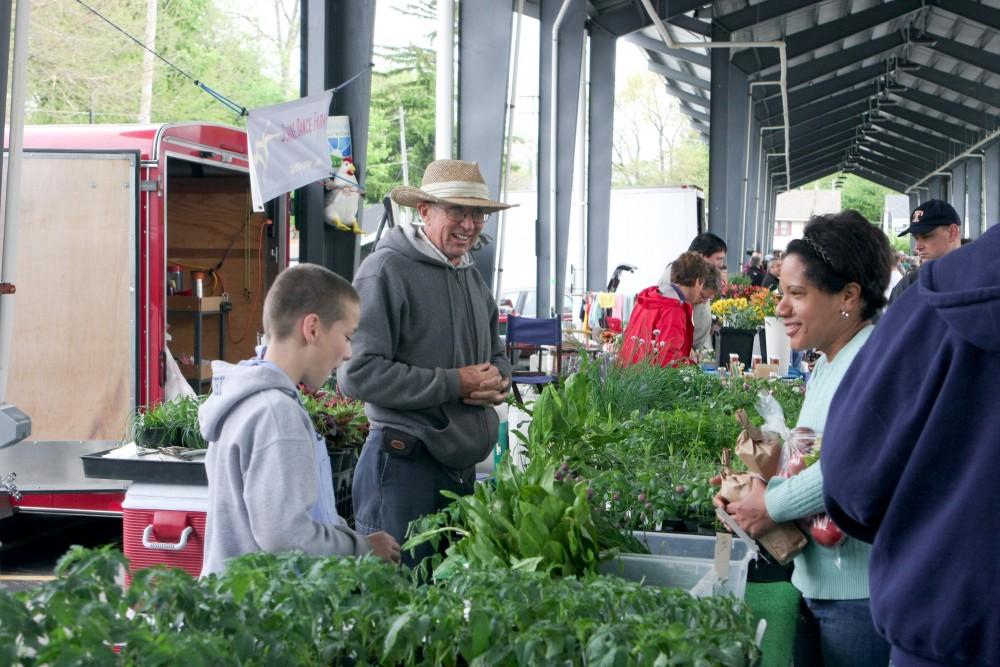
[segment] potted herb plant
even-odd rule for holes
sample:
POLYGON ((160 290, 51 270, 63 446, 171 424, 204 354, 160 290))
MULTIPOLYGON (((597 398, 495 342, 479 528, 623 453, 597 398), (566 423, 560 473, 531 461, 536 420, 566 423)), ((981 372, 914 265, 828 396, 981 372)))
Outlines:
POLYGON ((367 438, 369 426, 364 410, 363 403, 346 397, 334 390, 324 389, 312 390, 300 386, 300 394, 303 404, 310 416, 317 434, 324 438, 331 461, 334 475, 353 469, 359 451, 367 438))
POLYGON ((130 431, 132 437, 139 446, 151 449, 160 449, 166 447, 175 447, 194 450, 203 450, 207 446, 200 432, 198 421, 198 409, 205 398, 204 396, 194 397, 183 396, 136 412, 133 418, 130 431))

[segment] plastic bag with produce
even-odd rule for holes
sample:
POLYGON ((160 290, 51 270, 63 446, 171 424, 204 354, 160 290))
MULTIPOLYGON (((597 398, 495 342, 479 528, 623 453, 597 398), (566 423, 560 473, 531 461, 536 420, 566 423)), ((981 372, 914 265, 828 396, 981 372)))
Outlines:
MULTIPOLYGON (((781 407, 771 395, 762 392, 758 399, 756 407, 765 421, 762 431, 779 434, 783 439, 776 475, 787 478, 798 474, 819 460, 822 443, 822 436, 809 427, 796 427, 789 431, 785 425, 781 407)), ((801 523, 817 544, 829 548, 836 547, 844 541, 845 535, 827 514, 823 513, 810 517, 801 523)))

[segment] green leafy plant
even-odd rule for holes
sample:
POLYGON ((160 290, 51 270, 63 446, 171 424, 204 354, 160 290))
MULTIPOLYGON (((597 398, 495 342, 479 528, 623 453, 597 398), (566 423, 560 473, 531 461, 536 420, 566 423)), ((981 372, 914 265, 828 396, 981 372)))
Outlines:
POLYGON ((205 449, 207 445, 202 437, 198 421, 198 410, 206 396, 190 397, 185 396, 176 398, 136 412, 133 417, 129 434, 140 446, 150 448, 177 447, 196 450, 205 449))
POLYGON ((312 391, 300 385, 300 396, 304 406, 309 414, 316 432, 325 439, 329 453, 361 449, 369 432, 369 425, 362 402, 347 398, 335 390, 321 389, 312 391))
POLYGON ((711 501, 714 491, 707 481, 718 472, 721 449, 733 446, 741 428, 733 415, 740 409, 756 416, 754 405, 761 390, 769 392, 779 401, 788 419, 795 421, 804 398, 802 384, 752 378, 742 379, 720 378, 696 368, 663 368, 640 365, 624 367, 605 359, 584 364, 579 374, 569 377, 562 387, 548 386, 533 406, 533 420, 527 439, 530 454, 566 462, 573 471, 589 480, 595 508, 617 528, 656 530, 708 528, 716 525, 711 501))
POLYGON ((726 597, 695 599, 683 591, 648 587, 609 576, 551 578, 544 573, 505 569, 486 571, 462 570, 441 584, 417 587, 391 566, 371 558, 317 558, 299 554, 251 554, 232 560, 223 574, 195 580, 182 571, 154 568, 138 572, 126 593, 116 581, 125 562, 123 554, 109 549, 89 551, 77 548, 61 563, 57 580, 18 594, 0 590, 0 661, 6 665, 220 665, 224 666, 305 665, 613 665, 748 666, 758 662, 761 653, 753 641, 753 616, 741 601, 726 597))
POLYGON ((498 468, 494 484, 478 484, 473 494, 461 497, 445 492, 455 502, 443 512, 423 517, 411 525, 408 539, 402 548, 412 551, 426 543, 439 550, 445 537, 450 541, 443 559, 438 555, 430 557, 430 564, 436 578, 447 578, 457 571, 469 567, 477 569, 510 569, 545 572, 554 576, 567 576, 595 572, 599 561, 612 555, 611 549, 620 547, 635 552, 645 552, 641 544, 607 521, 599 525, 589 501, 593 493, 587 482, 572 471, 567 464, 558 464, 544 457, 534 457, 523 471, 516 468, 507 457, 498 468))

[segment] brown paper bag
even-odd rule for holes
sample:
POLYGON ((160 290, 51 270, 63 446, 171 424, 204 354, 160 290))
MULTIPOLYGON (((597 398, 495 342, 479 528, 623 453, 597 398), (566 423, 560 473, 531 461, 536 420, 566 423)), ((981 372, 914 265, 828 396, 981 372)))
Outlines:
MULTIPOLYGON (((805 548, 808 542, 803 532, 794 523, 784 523, 776 526, 764 534, 756 538, 758 543, 778 562, 783 565, 789 562, 805 548)), ((749 493, 753 479, 752 475, 744 473, 727 475, 723 477, 720 493, 731 502, 739 500, 749 493)))
POLYGON ((753 368, 752 374, 754 378, 765 379, 769 379, 772 373, 777 374, 779 369, 778 364, 759 364, 753 368))
POLYGON ((770 433, 763 432, 760 428, 751 424, 744 410, 740 409, 736 412, 736 417, 744 429, 737 438, 736 453, 750 471, 760 475, 767 481, 777 473, 780 461, 782 445, 781 441, 770 433))

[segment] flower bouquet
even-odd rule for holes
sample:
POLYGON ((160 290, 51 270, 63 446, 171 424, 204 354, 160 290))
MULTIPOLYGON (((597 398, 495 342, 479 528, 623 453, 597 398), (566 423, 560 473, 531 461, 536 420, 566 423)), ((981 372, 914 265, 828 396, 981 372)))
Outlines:
POLYGON ((722 321, 723 326, 735 329, 755 330, 764 324, 765 311, 762 303, 753 301, 753 295, 749 297, 738 297, 717 299, 711 306, 711 312, 722 321))

